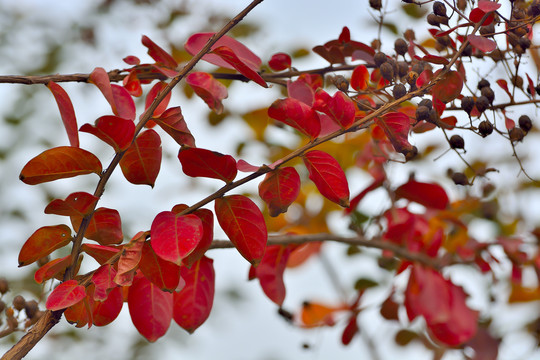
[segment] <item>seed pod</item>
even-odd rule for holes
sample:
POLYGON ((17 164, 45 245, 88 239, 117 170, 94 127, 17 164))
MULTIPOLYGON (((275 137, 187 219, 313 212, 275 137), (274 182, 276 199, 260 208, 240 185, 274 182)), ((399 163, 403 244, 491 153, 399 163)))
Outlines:
POLYGON ((402 61, 397 63, 398 70, 398 74, 400 78, 406 76, 409 70, 409 67, 407 63, 402 61))
POLYGON ((475 103, 475 102, 473 97, 463 97, 461 101, 461 105, 463 110, 465 111, 470 115, 474 107, 475 103))
POLYGON ((466 185, 470 185, 470 184, 467 177, 464 173, 460 172, 454 172, 452 175, 452 179, 455 184, 457 185, 461 185, 465 186, 466 185))
POLYGON ((528 9, 528 13, 532 16, 535 17, 539 15, 540 15, 540 1, 538 0, 533 0, 533 1, 529 7, 528 9))
POLYGON ((0 294, 2 294, 2 295, 8 292, 9 290, 9 284, 7 279, 3 277, 1 278, 0 279, 0 294))
POLYGON ((522 141, 525 135, 525 133, 521 128, 515 127, 511 129, 509 133, 510 139, 513 142, 518 142, 522 141))
POLYGON ((419 106, 426 106, 427 108, 431 110, 433 107, 432 100, 428 99, 424 99, 420 101, 419 106))
POLYGON ((526 50, 526 49, 530 48, 531 44, 531 40, 529 38, 525 37, 521 37, 518 42, 518 43, 522 48, 526 50))
POLYGON ((433 13, 429 13, 427 17, 427 21, 430 25, 435 26, 440 26, 440 22, 439 19, 440 17, 433 13))
POLYGON ((490 104, 489 99, 485 96, 480 96, 476 101, 476 107, 479 112, 482 113, 488 108, 490 104))
POLYGON ((386 54, 382 53, 383 52, 379 52, 374 55, 374 61, 376 66, 379 67, 384 63, 387 62, 387 58, 386 54))
POLYGON ((481 90, 481 95, 486 97, 489 101, 490 104, 492 104, 494 100, 494 95, 495 97, 494 91, 489 87, 483 87, 481 90))
POLYGON ((449 141, 451 148, 456 149, 464 149, 464 139, 459 135, 452 135, 449 141))
POLYGON ((424 106, 419 106, 416 110, 415 114, 417 121, 425 120, 429 119, 429 116, 430 110, 428 107, 424 106))
POLYGON ((406 95, 408 93, 404 84, 398 83, 400 84, 396 84, 393 89, 393 95, 394 99, 398 99, 406 95))
POLYGON ((464 11, 466 9, 467 5, 467 0, 458 0, 457 2, 457 6, 460 11, 464 11))
POLYGON ((495 32, 495 28, 494 23, 491 23, 491 24, 484 26, 480 27, 479 31, 481 35, 485 35, 483 36, 489 35, 493 35, 495 32))
POLYGON ((526 133, 530 131, 532 127, 532 122, 529 116, 525 115, 521 115, 518 121, 519 125, 519 127, 525 131, 526 133))
POLYGON ((416 146, 414 146, 409 150, 403 150, 402 152, 405 157, 406 161, 409 161, 413 159, 417 156, 418 152, 418 150, 416 146))
POLYGON ((512 77, 512 84, 521 89, 522 89, 523 85, 523 78, 521 76, 517 75, 517 76, 512 77))
POLYGON ((470 43, 468 44, 467 44, 462 53, 464 57, 465 56, 472 56, 473 52, 473 48, 470 43))
POLYGON ((412 65, 411 71, 415 72, 419 75, 420 74, 424 71, 424 63, 420 62, 417 62, 412 65))
POLYGON ((341 75, 337 75, 332 79, 333 81, 333 83, 340 91, 347 92, 349 87, 349 83, 345 77, 341 75))
POLYGON ((400 38, 399 38, 395 41, 394 46, 394 48, 397 54, 399 55, 403 55, 407 53, 408 49, 408 45, 406 41, 400 38))
POLYGON ((418 78, 419 74, 413 71, 410 71, 407 75, 406 80, 409 85, 413 88, 416 86, 416 81, 418 78))
POLYGON ((394 71, 393 67, 390 63, 386 62, 380 66, 380 71, 383 78, 389 81, 393 80, 394 76, 394 71))
POLYGON ((427 120, 427 121, 432 123, 437 124, 438 116, 438 115, 437 111, 433 108, 429 111, 429 116, 427 120))
POLYGON ((408 41, 414 41, 415 39, 415 34, 414 30, 410 29, 407 29, 404 33, 404 38, 408 41))
POLYGON ((25 308, 26 302, 23 296, 19 295, 18 295, 16 296, 15 296, 12 302, 13 303, 13 307, 17 310, 20 311, 25 308))
POLYGON ((481 122, 478 127, 479 133, 484 137, 488 136, 489 135, 493 132, 493 126, 490 121, 485 120, 481 122))
POLYGON ((380 0, 369 0, 370 7, 376 10, 380 10, 382 7, 382 1, 380 0))
POLYGON ((0 313, 5 310, 6 306, 5 302, 1 300, 0 301, 0 313))
POLYGON ((447 17, 446 8, 445 4, 439 1, 435 1, 433 4, 433 11, 436 15, 444 17, 447 17))
POLYGON ((484 87, 490 87, 490 83, 489 81, 485 79, 481 79, 478 83, 477 88, 479 89, 477 90, 481 90, 484 87))
POLYGON ((39 310, 38 304, 35 300, 31 300, 27 302, 24 308, 26 314, 29 319, 31 319, 36 315, 38 310, 39 310))

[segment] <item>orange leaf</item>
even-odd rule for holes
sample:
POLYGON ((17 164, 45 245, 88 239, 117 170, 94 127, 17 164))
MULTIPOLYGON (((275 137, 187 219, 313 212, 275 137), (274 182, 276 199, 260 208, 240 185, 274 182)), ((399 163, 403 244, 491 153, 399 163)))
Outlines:
POLYGON ((20 180, 27 184, 32 185, 64 178, 93 173, 100 174, 102 170, 102 166, 98 158, 88 151, 75 147, 62 146, 50 149, 43 152, 29 161, 23 168, 19 176, 20 180))
POLYGON ((118 114, 116 107, 115 100, 112 89, 109 76, 105 70, 100 67, 96 67, 92 72, 89 77, 89 82, 97 86, 102 93, 105 98, 109 103, 114 114, 118 114))
POLYGON ((51 279, 59 274, 62 274, 65 270, 71 263, 71 255, 65 256, 67 257, 52 260, 46 264, 40 267, 35 273, 34 278, 36 282, 40 284, 47 280, 51 279))
POLYGON ((22 248, 19 254, 19 267, 28 265, 50 254, 55 250, 65 246, 71 241, 71 229, 65 225, 58 225, 56 226, 48 226, 42 227, 35 231, 25 243, 22 248))
POLYGON ((335 323, 334 318, 334 314, 340 311, 347 310, 348 306, 344 305, 332 306, 319 303, 311 302, 305 302, 303 306, 301 311, 300 320, 303 326, 306 327, 333 326, 335 323))
POLYGON ((76 215, 80 216, 84 216, 90 213, 94 208, 99 198, 95 196, 85 192, 76 192, 69 195, 65 200, 57 199, 50 202, 47 206, 44 211, 47 214, 53 214, 67 216, 72 216, 76 215))

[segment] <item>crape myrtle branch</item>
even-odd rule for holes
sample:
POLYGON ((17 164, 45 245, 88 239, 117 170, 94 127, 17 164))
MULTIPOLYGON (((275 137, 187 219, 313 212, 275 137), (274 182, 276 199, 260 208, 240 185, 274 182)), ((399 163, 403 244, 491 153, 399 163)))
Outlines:
MULTIPOLYGON (((133 141, 135 141, 136 135, 140 132, 159 104, 165 97, 193 68, 196 64, 205 54, 209 52, 213 44, 214 44, 240 21, 254 8, 264 0, 254 0, 242 11, 230 21, 218 32, 211 37, 201 51, 190 60, 180 71, 179 75, 172 79, 165 89, 156 97, 151 105, 141 117, 136 129, 133 141)), ((2 356, 1 360, 15 360, 22 359, 43 337, 49 330, 59 322, 64 310, 57 311, 47 311, 29 331, 9 350, 2 356)), ((64 277, 64 281, 68 280, 73 278, 73 270, 78 259, 84 233, 92 216, 88 215, 82 221, 78 232, 74 240, 72 251, 73 259, 72 263, 66 270, 64 277)), ((94 195, 98 197, 102 195, 108 180, 125 152, 119 152, 115 156, 107 168, 102 174, 95 191, 94 195)))

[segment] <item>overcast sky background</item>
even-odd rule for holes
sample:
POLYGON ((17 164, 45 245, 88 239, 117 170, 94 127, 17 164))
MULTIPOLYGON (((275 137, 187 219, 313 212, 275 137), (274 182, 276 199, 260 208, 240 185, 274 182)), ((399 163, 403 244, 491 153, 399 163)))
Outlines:
MULTIPOLYGON (((355 339, 348 348, 339 344, 343 323, 332 329, 299 330, 287 324, 276 313, 277 307, 265 297, 257 282, 246 282, 248 265, 234 250, 213 250, 208 253, 215 261, 217 290, 213 311, 208 321, 190 337, 173 322, 167 335, 149 347, 131 324, 126 305, 118 320, 105 328, 77 329, 71 333, 79 342, 56 334, 74 330, 64 322, 58 326, 29 353, 28 359, 114 358, 119 359, 168 357, 198 359, 218 358, 223 359, 374 359, 365 339, 374 338, 380 359, 395 358, 397 349, 400 359, 428 359, 429 355, 421 345, 396 349, 391 335, 397 327, 381 320, 376 306, 386 294, 391 278, 376 270, 376 265, 369 256, 352 261, 343 257, 344 247, 330 245, 328 258, 340 258, 341 281, 346 286, 360 276, 370 277, 388 286, 366 299, 367 310, 360 317, 363 337, 355 339)), ((147 62, 146 49, 140 43, 141 36, 146 35, 160 45, 171 41, 179 46, 193 33, 206 26, 207 12, 236 15, 249 1, 227 1, 196 0, 183 2, 192 14, 176 21, 166 30, 156 28, 156 24, 167 18, 169 9, 181 1, 165 0, 153 5, 133 6, 129 1, 117 1, 108 14, 96 15, 94 0, 76 1, 0 0, 0 74, 18 74, 37 67, 42 61, 48 43, 66 44, 60 50, 62 58, 58 73, 89 73, 96 66, 112 69, 125 67, 120 59, 133 54, 147 62), (95 25, 96 47, 70 41, 77 37, 78 26, 95 25)), ((16 130, 4 121, 0 125, 0 151, 10 153, 0 164, 0 276, 17 279, 33 274, 34 269, 17 269, 16 255, 26 238, 38 227, 63 222, 62 218, 42 214, 48 201, 43 188, 52 196, 63 198, 72 191, 93 191, 97 177, 86 176, 74 181, 68 179, 32 188, 17 181, 22 164, 48 147, 68 144, 52 97, 46 88, 6 85, 0 85, 0 115, 32 113, 16 130), (26 219, 13 213, 28 214, 26 219)), ((376 28, 370 20, 367 1, 266 0, 247 17, 247 21, 261 25, 261 31, 242 41, 266 62, 272 53, 291 50, 303 46, 308 49, 337 37, 344 25, 350 27, 352 39, 368 43, 373 39, 376 28)), ((115 174, 100 205, 119 209, 126 229, 147 230, 155 214, 181 202, 191 204, 218 188, 215 181, 203 181, 202 192, 181 191, 192 184, 182 176, 176 161, 177 144, 164 141, 165 161, 155 189, 127 184, 120 173, 115 174)), ((188 102, 177 92, 170 105, 180 105, 198 146, 232 154, 235 142, 249 131, 239 122, 210 129, 201 113, 206 114, 205 106, 198 98, 188 102)), ((287 297, 284 307, 295 311, 306 298, 334 303, 339 300, 328 276, 320 262, 311 260, 305 267, 286 273, 287 297)), ((80 126, 110 112, 106 102, 92 85, 64 84, 74 104, 80 126)), ((277 90, 265 90, 253 84, 237 84, 224 106, 239 109, 255 109, 269 104, 279 94, 277 90)), ((501 359, 515 359, 520 353, 527 354, 533 344, 517 334, 508 341, 517 344, 501 354, 501 359)), ((89 135, 80 134, 83 148, 100 150, 104 165, 113 157, 112 152, 89 135)), ((312 57, 294 64, 300 68, 327 66, 324 60, 312 57)), ((396 11, 388 16, 401 32, 408 27, 402 12, 396 11)), ((369 179, 360 174, 357 181, 351 183, 351 194, 358 193, 369 179)), ((246 156, 247 160, 257 163, 263 158, 263 150, 255 148, 246 156)), ((448 164, 440 160, 429 171, 443 176, 448 164)), ((342 232, 346 225, 339 216, 334 216, 334 230, 342 232)), ((528 206, 535 198, 525 197, 508 206, 528 206)), ((409 173, 403 170, 393 170, 392 175, 404 181, 409 173)), ((465 271, 455 275, 459 279, 474 278, 475 274, 465 271)), ((508 154, 508 149, 492 145, 494 153, 508 154)), ((479 308, 485 303, 480 292, 474 300, 479 308)), ((503 318, 500 326, 510 326, 514 317, 503 318)), ((10 345, 0 338, 0 352, 4 352, 10 345)), ((511 166, 510 183, 519 172, 511 166)), ((522 307, 516 311, 527 314, 531 307, 522 307)), ((444 360, 460 359, 450 353, 444 360)), ((382 44, 389 50, 392 42, 382 44)), ((450 163, 460 163, 450 157, 450 163)))

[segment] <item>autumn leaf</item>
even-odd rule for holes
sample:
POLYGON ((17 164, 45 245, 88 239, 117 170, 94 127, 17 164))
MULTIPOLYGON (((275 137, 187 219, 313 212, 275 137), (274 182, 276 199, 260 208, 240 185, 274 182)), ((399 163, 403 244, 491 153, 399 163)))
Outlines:
POLYGON ((331 155, 319 150, 312 150, 303 156, 304 163, 309 172, 309 177, 315 184, 321 195, 343 207, 349 207, 349 189, 347 180, 344 172, 339 164, 331 155))
MULTIPOLYGON (((155 84, 150 90, 147 95, 145 101, 145 112, 149 108, 157 96, 167 87, 167 83, 160 81, 155 84)), ((169 91, 165 97, 158 105, 154 111, 151 117, 158 117, 166 110, 170 100, 172 94, 173 93, 169 91)))
POLYGON ((185 267, 181 267, 181 277, 185 280, 186 284, 183 289, 178 292, 174 293, 173 314, 174 319, 177 324, 190 333, 192 333, 201 325, 206 321, 211 311, 213 303, 215 288, 215 274, 213 266, 213 260, 206 257, 202 257, 189 268, 185 267))
MULTIPOLYGON (((447 103, 457 98, 461 93, 463 86, 463 80, 460 74, 456 71, 449 71, 442 76, 441 80, 436 83, 433 87, 431 91, 433 97, 443 102, 443 103, 447 103)), ((438 73, 436 71, 435 75, 436 77, 438 73)))
POLYGON ((180 281, 180 267, 172 262, 165 260, 156 254, 149 243, 145 241, 142 251, 142 255, 139 264, 139 268, 145 277, 161 289, 172 292, 178 288, 180 281))
MULTIPOLYGON (((123 240, 123 236, 121 223, 121 219, 119 213, 116 209, 112 209, 101 207, 96 209, 90 220, 84 235, 87 239, 95 240, 102 245, 120 244, 123 240)), ((83 219, 81 216, 75 215, 70 217, 74 229, 78 230, 83 219)))
POLYGON ((44 211, 47 214, 53 214, 67 216, 84 216, 92 212, 99 198, 86 192, 76 192, 69 195, 65 200, 57 199, 50 202, 46 207, 44 211))
POLYGON ((94 285, 94 290, 93 299, 97 301, 102 301, 107 299, 109 292, 113 289, 117 287, 117 285, 114 281, 117 271, 112 264, 104 264, 97 269, 92 276, 92 282, 94 285))
POLYGON ((29 185, 34 185, 55 180, 93 173, 100 174, 102 170, 102 166, 98 158, 88 151, 75 147, 62 146, 50 149, 43 152, 29 161, 23 168, 19 176, 20 180, 29 185))
POLYGON ((100 67, 96 67, 92 72, 89 77, 89 82, 96 85, 110 105, 112 110, 114 114, 118 115, 118 110, 117 110, 114 96, 108 73, 104 69, 100 67))
POLYGON ((42 227, 35 231, 25 243, 20 251, 18 261, 20 267, 28 265, 50 254, 55 250, 63 247, 69 243, 72 240, 71 235, 71 229, 65 225, 58 225, 56 226, 48 226, 42 227))
POLYGON ((446 208, 449 204, 449 200, 445 190, 440 185, 432 183, 424 183, 411 179, 406 183, 398 187, 395 191, 396 196, 399 198, 405 198, 411 201, 418 203, 427 207, 441 210, 446 208))
POLYGON ((34 280, 39 284, 40 284, 59 275, 64 273, 67 267, 71 265, 71 255, 67 255, 66 257, 61 258, 52 260, 42 266, 35 272, 34 276, 34 280))
POLYGON ((205 72, 192 72, 186 78, 186 83, 189 84, 196 94, 205 101, 209 108, 217 114, 221 114, 223 111, 223 107, 222 100, 228 97, 228 93, 227 88, 210 74, 205 72))
POLYGON ((262 214, 257 206, 253 201, 246 197, 241 195, 230 195, 215 200, 215 214, 222 229, 243 257, 256 266, 263 258, 268 237, 266 225, 262 214))
POLYGON ((160 136, 153 129, 148 129, 140 134, 127 150, 120 161, 120 165, 122 172, 127 180, 134 184, 144 184, 153 187, 161 166, 161 161, 162 153, 160 136))
POLYGON ((64 126, 66 130, 71 147, 79 147, 78 127, 75 112, 71 101, 66 91, 59 85, 52 81, 50 81, 47 86, 54 96, 58 106, 64 126))
POLYGON ((284 123, 298 130, 311 138, 316 138, 319 134, 321 130, 321 123, 318 115, 311 107, 296 99, 292 98, 287 98, 285 99, 279 99, 275 101, 268 110, 268 116, 274 119, 284 123))
POLYGON ((276 71, 281 71, 287 69, 291 67, 291 58, 288 54, 284 53, 275 53, 277 54, 273 54, 271 58, 268 62, 269 67, 273 70, 276 71))
POLYGON ((219 47, 212 49, 212 54, 218 55, 220 57, 240 73, 249 79, 253 81, 266 89, 268 86, 264 80, 259 74, 258 72, 253 70, 250 66, 243 62, 235 53, 232 49, 226 46, 219 46, 219 47))
POLYGON ((84 298, 86 295, 84 286, 78 284, 77 280, 69 280, 58 285, 48 297, 45 305, 48 310, 54 311, 64 309, 70 306, 75 304, 84 298))
POLYGON ((179 151, 178 157, 182 165, 182 169, 185 174, 192 177, 204 177, 218 179, 228 183, 233 181, 237 174, 236 161, 232 156, 200 148, 186 148, 179 151))
POLYGON ((376 120, 377 125, 381 127, 396 151, 405 155, 406 157, 413 147, 408 141, 408 133, 410 129, 410 120, 408 116, 400 112, 390 112, 377 119, 376 120))
POLYGON ((128 148, 132 141, 135 131, 135 126, 133 121, 115 116, 102 116, 95 121, 95 125, 85 124, 81 126, 80 131, 90 133, 94 135, 106 143, 112 146, 117 153, 128 148))
POLYGON ((301 182, 297 171, 292 167, 283 167, 267 174, 265 178, 259 185, 259 195, 265 202, 269 208, 270 216, 274 217, 287 211, 288 207, 296 200, 300 191, 301 182))
POLYGON ((136 114, 136 108, 133 99, 128 91, 124 87, 114 84, 111 85, 111 86, 116 107, 117 111, 117 116, 129 120, 135 120, 136 114))

